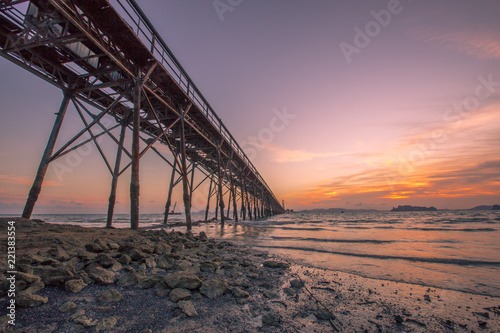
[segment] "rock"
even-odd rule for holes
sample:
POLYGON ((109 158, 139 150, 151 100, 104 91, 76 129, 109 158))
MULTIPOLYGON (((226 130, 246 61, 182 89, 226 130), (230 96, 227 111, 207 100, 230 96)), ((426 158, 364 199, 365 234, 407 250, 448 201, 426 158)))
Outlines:
POLYGON ((123 268, 122 264, 115 260, 113 264, 109 269, 110 270, 116 272, 117 272, 123 269, 123 268))
POLYGON ((118 260, 121 264, 128 265, 132 260, 132 258, 130 256, 126 254, 122 254, 118 260))
POLYGON ((258 273, 249 273, 248 272, 247 277, 254 279, 256 279, 260 276, 259 275, 258 273))
POLYGON ((168 254, 170 254, 172 250, 171 246, 166 243, 159 243, 155 246, 154 253, 161 255, 168 254))
POLYGON ((38 306, 44 304, 48 302, 48 298, 46 297, 28 293, 19 293, 16 299, 16 304, 20 307, 26 308, 38 306))
POLYGON ((101 284, 104 285, 113 284, 115 281, 115 273, 111 271, 105 269, 101 267, 95 267, 88 273, 89 277, 93 279, 97 284, 101 284))
POLYGON ((38 280, 32 283, 31 283, 29 287, 22 292, 25 293, 30 293, 32 294, 37 292, 41 290, 45 287, 45 285, 42 281, 38 280))
POLYGON ((289 264, 288 263, 272 260, 267 260, 263 262, 263 266, 265 267, 272 268, 276 268, 285 269, 289 268, 289 264))
POLYGON ((65 289, 70 292, 75 293, 80 291, 88 285, 82 281, 84 280, 80 279, 72 279, 74 280, 70 280, 65 283, 65 289))
POLYGON ((74 321, 76 324, 80 324, 87 328, 92 327, 97 325, 98 321, 96 320, 89 319, 85 314, 74 319, 74 321))
POLYGON ((262 316, 262 325, 265 326, 278 326, 279 324, 279 323, 276 317, 273 313, 268 312, 262 316))
POLYGON ((49 248, 48 254, 54 257, 56 260, 61 261, 66 261, 70 259, 70 257, 66 251, 61 247, 59 246, 57 246, 50 249, 49 248))
POLYGON ((145 277, 139 280, 138 287, 142 289, 150 289, 156 286, 159 282, 163 281, 163 277, 158 275, 154 275, 156 276, 146 277, 145 277))
POLYGON ((155 294, 159 297, 164 297, 168 295, 169 295, 170 291, 165 289, 158 289, 160 290, 156 290, 155 294))
POLYGON ((67 268, 56 268, 49 266, 38 266, 34 268, 34 274, 40 276, 43 282, 47 285, 64 286, 65 282, 73 278, 73 273, 67 268))
POLYGON ((296 295, 295 291, 291 288, 283 288, 283 292, 287 295, 290 296, 294 296, 296 295))
POLYGON ((155 268, 157 264, 154 257, 149 257, 144 260, 144 264, 145 264, 147 268, 155 268))
POLYGON ((110 241, 106 243, 108 244, 107 245, 109 249, 113 251, 114 250, 118 250, 120 246, 117 243, 110 241))
POLYGON ((316 319, 324 320, 328 320, 333 319, 331 320, 335 319, 335 315, 334 317, 330 312, 323 310, 319 310, 313 314, 318 318, 316 319))
POLYGON ((199 240, 203 242, 209 241, 208 240, 207 234, 203 231, 202 230, 199 234, 199 240))
POLYGON ((247 258, 248 259, 244 259, 241 263, 241 264, 243 267, 247 267, 251 265, 252 265, 252 261, 251 260, 247 258))
POLYGON ((198 316, 198 314, 191 301, 187 300, 182 300, 177 303, 177 304, 181 311, 189 317, 193 317, 198 316))
POLYGON ((133 248, 135 249, 130 250, 129 253, 130 256, 132 260, 136 261, 148 258, 150 255, 140 250, 133 248))
POLYGON ((195 289, 201 287, 201 280, 197 276, 192 273, 188 272, 184 272, 180 271, 182 272, 177 272, 166 275, 164 279, 168 286, 173 289, 176 288, 195 289))
POLYGON ((20 272, 18 271, 16 276, 17 278, 17 280, 21 280, 26 282, 26 283, 30 284, 36 281, 41 281, 41 277, 37 275, 20 272))
POLYGON ((80 309, 75 312, 75 313, 71 315, 69 319, 72 320, 74 320, 79 317, 85 315, 85 311, 82 309, 80 309))
POLYGON ((203 281, 200 288, 200 293, 204 295, 210 299, 213 299, 223 295, 226 290, 226 284, 224 280, 219 279, 215 278, 217 279, 211 279, 203 281))
POLYGON ((394 318, 395 322, 398 323, 402 323, 404 322, 404 318, 403 317, 399 315, 395 315, 394 318))
POLYGON ((104 243, 101 239, 97 239, 85 245, 85 249, 90 252, 99 253, 101 253, 109 250, 109 249, 105 242, 104 243))
POLYGON ((292 279, 290 282, 291 287, 298 289, 303 287, 304 285, 304 284, 301 280, 297 279, 292 279))
POLYGON ((164 256, 157 256, 156 258, 157 266, 158 268, 165 269, 171 269, 172 267, 172 266, 164 256))
POLYGON ((63 263, 63 266, 69 269, 74 272, 78 271, 84 268, 84 262, 82 262, 80 258, 75 256, 68 260, 63 263))
POLYGON ((98 323, 96 326, 95 330, 98 332, 101 331, 109 331, 116 325, 118 321, 117 317, 112 317, 108 318, 104 318, 100 321, 98 323))
POLYGON ((118 281, 118 285, 123 286, 128 286, 136 284, 140 281, 139 280, 143 278, 143 275, 140 274, 136 272, 130 272, 121 276, 119 280, 118 281))
POLYGON ((171 301, 176 302, 183 300, 189 299, 191 298, 191 294, 187 289, 181 288, 175 288, 169 293, 169 297, 171 301))
POLYGON ((94 260, 97 258, 97 254, 82 249, 78 249, 77 252, 77 256, 83 260, 88 261, 94 260))
POLYGON ((114 289, 103 291, 99 297, 98 301, 102 303, 116 302, 121 301, 124 299, 121 293, 114 289))
POLYGON ((232 294, 235 298, 244 298, 249 297, 249 293, 246 291, 241 289, 241 288, 236 287, 231 290, 232 294))
POLYGON ((106 253, 101 253, 103 254, 99 254, 96 259, 95 262, 104 268, 108 268, 112 266, 116 261, 110 254, 106 253))
POLYGON ((267 290, 263 292, 264 296, 270 299, 279 299, 280 297, 280 295, 276 292, 271 290, 267 290))
POLYGON ((76 305, 74 302, 70 302, 70 301, 65 303, 57 309, 60 311, 63 312, 69 312, 75 310, 77 306, 76 305))

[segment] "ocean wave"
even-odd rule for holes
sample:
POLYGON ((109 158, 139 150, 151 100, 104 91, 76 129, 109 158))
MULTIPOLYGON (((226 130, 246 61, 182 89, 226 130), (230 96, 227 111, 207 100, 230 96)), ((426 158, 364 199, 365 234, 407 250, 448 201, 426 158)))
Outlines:
POLYGON ((343 243, 366 243, 379 244, 392 243, 395 241, 389 240, 369 240, 363 239, 365 240, 347 239, 328 239, 314 238, 292 237, 287 237, 273 236, 269 238, 271 238, 275 240, 290 240, 301 241, 322 242, 343 243))
POLYGON ((284 246, 258 245, 258 247, 264 248, 285 249, 290 250, 314 252, 358 257, 385 260, 403 260, 417 262, 447 264, 462 266, 500 266, 500 261, 488 261, 467 259, 449 258, 416 257, 396 256, 359 253, 355 253, 336 251, 331 251, 320 249, 300 247, 284 246))

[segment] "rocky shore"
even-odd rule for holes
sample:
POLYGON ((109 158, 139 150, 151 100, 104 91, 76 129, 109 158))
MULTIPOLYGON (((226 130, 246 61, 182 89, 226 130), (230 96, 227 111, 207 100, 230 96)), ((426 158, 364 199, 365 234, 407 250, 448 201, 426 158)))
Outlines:
POLYGON ((344 273, 317 269, 286 261, 248 247, 210 239, 202 232, 196 235, 177 231, 108 229, 49 224, 42 221, 1 218, 0 222, 2 254, 0 280, 0 331, 5 332, 274 332, 494 332, 500 331, 500 299, 496 298, 407 284, 368 279, 344 273), (16 229, 15 326, 10 324, 7 310, 10 300, 8 293, 10 285, 7 263, 7 225, 13 219, 16 229))

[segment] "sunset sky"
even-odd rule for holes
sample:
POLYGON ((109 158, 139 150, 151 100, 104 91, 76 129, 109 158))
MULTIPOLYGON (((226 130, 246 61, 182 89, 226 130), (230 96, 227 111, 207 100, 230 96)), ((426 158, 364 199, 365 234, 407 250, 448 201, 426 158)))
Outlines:
MULTIPOLYGON (((394 206, 407 204, 456 209, 500 203, 500 19, 500 3, 496 0, 462 1, 412 1, 244 0, 240 1, 138 0, 141 6, 169 46, 279 199, 285 199, 287 208, 300 209, 340 207, 350 209, 390 209, 394 206)), ((20 215, 63 95, 58 89, 0 57, 0 212, 20 215)), ((50 167, 34 213, 105 213, 111 177, 94 146, 50 167)), ((150 152, 141 161, 141 213, 161 213, 166 199, 170 169, 150 152)), ((119 179, 117 212, 128 212, 130 172, 119 179)), ((76 112, 70 107, 60 137, 62 141, 83 126, 76 112)), ((207 183, 193 198, 193 210, 200 210, 204 206, 207 183)), ((175 192, 175 199, 181 203, 180 187, 175 192)))

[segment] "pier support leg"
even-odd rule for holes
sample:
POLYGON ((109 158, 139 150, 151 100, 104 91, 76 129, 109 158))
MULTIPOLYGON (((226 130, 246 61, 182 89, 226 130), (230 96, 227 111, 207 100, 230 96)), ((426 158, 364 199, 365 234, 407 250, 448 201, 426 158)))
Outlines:
POLYGON ((189 110, 191 106, 191 104, 184 110, 180 110, 181 114, 180 125, 180 137, 181 163, 181 167, 183 191, 183 200, 184 204, 187 229, 189 232, 192 228, 191 213, 191 200, 190 189, 188 181, 188 175, 186 162, 187 156, 186 157, 185 134, 185 123, 184 119, 185 115, 189 110))
POLYGON ((218 173, 218 197, 221 219, 221 226, 224 227, 224 223, 225 219, 224 214, 224 210, 223 189, 223 182, 221 168, 222 163, 220 149, 220 145, 217 149, 218 167, 217 165, 218 173))
POLYGON ((233 217, 236 223, 237 221, 238 223, 238 213, 236 199, 236 193, 234 184, 232 176, 232 173, 231 176, 231 188, 233 200, 233 217))
POLYGON ((212 193, 212 189, 213 179, 211 176, 210 180, 210 184, 208 194, 207 203, 205 213, 205 221, 209 220, 208 219, 209 208, 210 200, 212 193))
POLYGON ((122 124, 117 152, 114 169, 112 177, 111 189, 109 198, 108 203, 108 208, 106 228, 112 228, 112 223, 114 211, 114 208, 116 200, 116 193, 118 178, 120 172, 120 168, 121 158, 123 150, 123 144, 124 142, 128 119, 123 119, 122 124))
POLYGON ((242 174, 240 174, 241 182, 242 182, 241 187, 241 211, 243 220, 246 220, 246 214, 245 199, 245 195, 246 191, 245 188, 246 186, 244 178, 242 174))
POLYGON ((141 100, 141 89, 142 81, 140 78, 140 70, 138 76, 135 81, 135 85, 133 91, 134 108, 133 115, 133 125, 132 148, 132 165, 130 189, 130 193, 131 229, 137 230, 139 226, 139 194, 140 190, 139 179, 139 170, 140 148, 140 122, 141 100))
POLYGON ((174 158, 174 162, 172 170, 169 188, 166 204, 165 203, 164 219, 163 224, 166 225, 168 220, 168 216, 170 211, 171 202, 171 198, 174 185, 175 174, 176 170, 177 160, 178 159, 174 158))
POLYGON ((42 185, 53 151, 62 123, 72 96, 72 91, 65 91, 63 100, 61 104, 50 136, 43 155, 39 165, 37 173, 34 181, 29 193, 26 204, 23 211, 22 217, 28 219, 30 218, 36 202, 40 193, 42 185))

